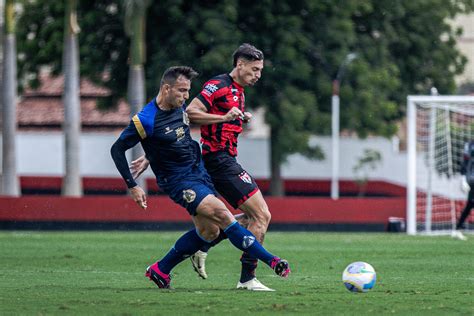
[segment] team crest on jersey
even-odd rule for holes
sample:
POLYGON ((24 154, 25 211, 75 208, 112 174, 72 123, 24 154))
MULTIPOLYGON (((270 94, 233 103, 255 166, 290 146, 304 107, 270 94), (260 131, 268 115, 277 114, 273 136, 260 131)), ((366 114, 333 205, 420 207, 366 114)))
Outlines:
POLYGON ((180 127, 175 130, 177 139, 177 141, 179 141, 185 137, 185 132, 183 127, 180 127))
POLYGON ((242 181, 246 183, 251 184, 252 182, 252 180, 249 174, 245 171, 241 173, 240 172, 239 176, 242 181))
POLYGON ((183 190, 183 198, 188 204, 193 202, 195 200, 196 196, 196 194, 194 190, 189 189, 187 190, 183 190))
POLYGON ((190 121, 188 116, 186 112, 183 112, 183 123, 187 125, 191 124, 190 123, 190 121))
POLYGON ((245 249, 249 248, 255 241, 255 237, 253 236, 244 236, 242 243, 242 247, 245 249))

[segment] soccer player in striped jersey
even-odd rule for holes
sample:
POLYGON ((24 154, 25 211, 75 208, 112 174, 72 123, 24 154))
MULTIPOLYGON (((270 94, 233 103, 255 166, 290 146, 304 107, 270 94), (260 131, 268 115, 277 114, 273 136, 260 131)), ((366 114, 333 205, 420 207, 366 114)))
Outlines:
POLYGON ((170 272, 175 266, 204 247, 211 247, 222 230, 236 248, 249 253, 268 264, 278 276, 287 277, 290 271, 288 263, 266 251, 252 233, 238 223, 232 214, 216 196, 211 180, 203 165, 199 145, 190 137, 189 121, 184 110, 185 101, 189 98, 190 82, 197 74, 191 67, 178 66, 167 69, 162 78, 158 96, 144 107, 131 121, 111 148, 111 154, 115 164, 130 191, 131 196, 142 209, 147 207, 146 195, 142 188, 138 186, 129 170, 125 152, 139 143, 141 143, 159 186, 177 203, 185 207, 191 216, 196 228, 189 231, 179 238, 169 252, 161 259, 148 267, 145 275, 160 288, 170 288, 170 272))
MULTIPOLYGON (((243 125, 250 120, 252 116, 250 112, 245 111, 245 99, 244 88, 255 85, 261 76, 264 65, 264 53, 250 44, 242 44, 233 54, 233 68, 231 72, 219 75, 206 82, 202 90, 192 101, 186 111, 192 123, 201 125, 201 139, 203 160, 217 191, 224 197, 231 206, 242 211, 247 216, 247 227, 257 238, 262 244, 272 215, 254 179, 236 160, 238 137, 243 129, 243 125)), ((242 267, 240 279, 236 288, 261 291, 272 291, 256 278, 257 259, 245 251, 241 258, 242 267)), ((207 255, 198 252, 192 259, 195 266, 207 255)))

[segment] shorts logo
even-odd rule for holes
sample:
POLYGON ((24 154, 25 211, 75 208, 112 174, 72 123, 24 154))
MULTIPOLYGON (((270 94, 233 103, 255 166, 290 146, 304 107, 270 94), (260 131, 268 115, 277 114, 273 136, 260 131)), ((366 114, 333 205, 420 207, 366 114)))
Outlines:
POLYGON ((255 241, 255 237, 253 236, 244 236, 242 244, 242 247, 245 249, 249 248, 255 241))
POLYGON ((189 189, 187 190, 183 190, 183 198, 188 204, 193 202, 195 200, 196 196, 196 194, 194 190, 189 189))
POLYGON ((250 184, 252 183, 252 180, 249 174, 245 171, 240 174, 239 175, 240 179, 244 182, 250 184))

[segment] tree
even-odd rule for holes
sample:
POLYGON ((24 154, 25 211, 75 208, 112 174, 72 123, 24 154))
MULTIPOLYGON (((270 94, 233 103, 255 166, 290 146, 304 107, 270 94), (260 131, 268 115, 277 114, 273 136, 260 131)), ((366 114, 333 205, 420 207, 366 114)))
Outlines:
MULTIPOLYGON (((128 82, 128 86, 127 90, 129 103, 132 116, 139 112, 146 100, 145 83, 144 65, 146 58, 146 51, 145 36, 147 7, 149 6, 150 1, 146 0, 128 0, 124 2, 125 8, 125 29, 127 36, 131 37, 130 48, 130 56, 128 82)), ((135 146, 132 150, 132 157, 135 159, 143 154, 142 148, 135 146)), ((143 180, 140 186, 146 188, 146 184, 143 180)))
POLYGON ((402 116, 405 112, 406 94, 428 94, 431 87, 435 86, 441 94, 453 94, 456 90, 454 77, 462 73, 467 60, 456 47, 456 38, 462 34, 462 30, 453 28, 450 22, 457 14, 473 12, 474 4, 471 0, 428 0, 418 1, 404 0, 400 1, 380 0, 361 5, 359 9, 353 16, 359 38, 363 40, 363 44, 379 43, 379 47, 385 47, 386 53, 383 54, 396 66, 401 85, 390 95, 390 99, 396 101, 399 105, 398 110, 402 116))
MULTIPOLYGON (((3 68, 4 60, 3 55, 4 33, 4 19, 5 13, 4 9, 5 5, 4 0, 0 0, 0 92, 2 88, 3 90, 3 68)), ((3 110, 1 111, 0 112, 0 129, 3 130, 2 115, 3 110)), ((0 97, 0 108, 3 108, 3 98, 0 97)), ((1 188, 1 182, 0 185, 0 192, 2 191, 1 188)))
MULTIPOLYGON (((446 94, 454 92, 454 76, 464 68, 465 59, 453 44, 460 31, 451 29, 447 20, 462 12, 473 12, 472 0, 400 0, 344 1, 340 6, 329 0, 263 0, 183 1, 163 0, 150 7, 146 25, 151 31, 146 34, 147 50, 146 54, 147 68, 145 75, 148 95, 155 95, 160 74, 170 65, 187 64, 201 71, 201 78, 193 85, 195 90, 204 80, 231 69, 231 53, 241 42, 250 42, 264 51, 266 57, 263 77, 255 87, 246 91, 246 104, 250 107, 264 106, 266 110, 266 119, 271 129, 271 154, 272 190, 274 194, 282 194, 281 167, 291 153, 301 153, 312 158, 322 158, 322 153, 315 144, 309 144, 310 134, 330 134, 331 104, 331 84, 341 63, 349 52, 357 52, 359 57, 349 66, 340 92, 341 104, 341 128, 354 132, 363 137, 372 134, 390 136, 396 132, 396 123, 404 114, 406 95, 425 91, 433 85, 446 94)), ((87 44, 81 46, 81 72, 100 83, 105 69, 110 75, 109 80, 101 81, 112 90, 114 97, 122 97, 127 89, 127 77, 123 70, 128 56, 126 36, 116 29, 117 18, 122 14, 114 1, 103 1, 100 5, 90 0, 79 3, 84 13, 83 28, 89 30, 80 40, 87 44)), ((34 4, 26 3, 36 9, 25 9, 25 34, 33 33, 37 36, 30 41, 25 49, 24 70, 35 73, 39 64, 46 62, 45 56, 54 57, 53 43, 44 40, 43 32, 53 40, 58 29, 51 14, 38 14, 36 10, 54 11, 55 2, 37 0, 34 4), (38 52, 37 48, 37 43, 43 43, 38 52)))
POLYGON ((65 155, 65 174, 62 191, 63 195, 70 196, 82 196, 82 181, 80 173, 80 163, 79 159, 80 153, 80 143, 81 115, 79 91, 79 62, 77 36, 80 30, 78 25, 76 12, 77 0, 67 0, 65 11, 64 38, 63 61, 64 83, 63 99, 65 116, 64 117, 65 155))
POLYGON ((6 33, 4 39, 4 50, 3 55, 4 59, 3 76, 3 87, 2 91, 3 99, 3 111, 2 115, 3 121, 3 150, 2 154, 3 158, 2 173, 3 173, 2 190, 2 195, 16 196, 20 195, 20 190, 16 167, 16 129, 17 122, 16 115, 17 93, 16 43, 15 28, 15 5, 13 0, 7 0, 5 7, 5 29, 6 33))

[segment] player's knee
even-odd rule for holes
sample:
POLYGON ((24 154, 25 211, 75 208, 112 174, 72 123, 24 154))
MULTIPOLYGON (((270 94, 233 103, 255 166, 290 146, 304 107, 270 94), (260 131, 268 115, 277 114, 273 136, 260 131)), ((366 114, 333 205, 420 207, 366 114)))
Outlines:
POLYGON ((215 240, 219 235, 220 231, 219 227, 215 225, 211 225, 211 226, 204 227, 200 227, 198 230, 200 236, 207 241, 210 241, 208 242, 215 240))
POLYGON ((271 220, 271 214, 267 207, 263 207, 257 212, 255 212, 253 218, 255 222, 262 226, 268 226, 271 220))
POLYGON ((221 227, 225 227, 230 224, 234 221, 234 217, 232 215, 227 209, 223 208, 215 208, 213 214, 214 212, 214 217, 221 227))

